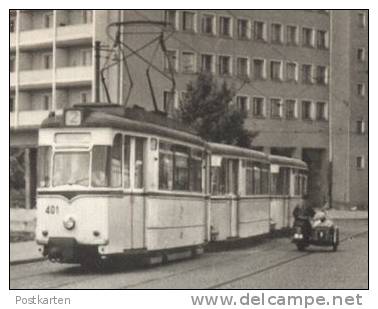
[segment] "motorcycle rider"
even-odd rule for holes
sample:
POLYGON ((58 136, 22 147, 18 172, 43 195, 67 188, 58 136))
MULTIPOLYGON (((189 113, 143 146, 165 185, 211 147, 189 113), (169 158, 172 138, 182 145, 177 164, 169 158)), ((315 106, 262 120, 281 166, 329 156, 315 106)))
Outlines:
POLYGON ((301 225, 303 229, 303 235, 305 240, 308 240, 311 233, 312 227, 312 220, 315 214, 315 212, 312 207, 308 205, 307 196, 306 197, 304 203, 296 206, 293 212, 293 216, 295 220, 294 222, 294 226, 297 225, 301 225))

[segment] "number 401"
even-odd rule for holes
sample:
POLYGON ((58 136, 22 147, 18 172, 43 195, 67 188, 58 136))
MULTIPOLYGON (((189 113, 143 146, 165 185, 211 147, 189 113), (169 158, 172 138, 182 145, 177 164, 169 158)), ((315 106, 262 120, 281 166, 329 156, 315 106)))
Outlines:
POLYGON ((58 206, 51 205, 47 206, 47 207, 45 211, 46 214, 58 214, 59 212, 59 208, 58 206))

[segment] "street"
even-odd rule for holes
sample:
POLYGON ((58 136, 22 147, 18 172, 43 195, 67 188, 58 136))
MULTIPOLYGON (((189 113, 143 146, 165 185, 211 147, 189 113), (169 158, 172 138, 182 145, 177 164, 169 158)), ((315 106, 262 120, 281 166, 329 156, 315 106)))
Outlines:
POLYGON ((275 238, 267 240, 260 244, 231 250, 222 250, 214 252, 207 252, 198 258, 174 262, 149 268, 124 266, 119 268, 99 273, 87 271, 76 265, 54 264, 46 261, 10 266, 10 289, 204 289, 209 288, 232 289, 362 289, 368 288, 368 220, 346 220, 337 222, 341 232, 341 243, 337 252, 332 252, 331 248, 311 247, 306 252, 299 252, 288 238, 275 238))

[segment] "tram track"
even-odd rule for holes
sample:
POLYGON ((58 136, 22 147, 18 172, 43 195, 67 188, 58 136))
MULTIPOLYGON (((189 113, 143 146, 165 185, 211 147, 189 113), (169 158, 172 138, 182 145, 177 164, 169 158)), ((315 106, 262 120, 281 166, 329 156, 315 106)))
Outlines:
MULTIPOLYGON (((197 267, 191 267, 183 271, 176 272, 165 275, 152 278, 114 288, 123 289, 143 288, 143 286, 156 282, 159 282, 196 272, 214 267, 215 262, 212 258, 209 262, 197 267)), ((229 284, 266 272, 310 255, 314 253, 310 252, 306 252, 299 255, 289 258, 281 260, 273 264, 247 273, 206 287, 208 289, 216 289, 229 284)), ((71 284, 81 284, 94 279, 98 279, 102 277, 103 273, 87 273, 83 272, 83 277, 81 281, 76 275, 75 278, 66 278, 67 280, 58 284, 51 283, 53 284, 40 288, 53 289, 58 289, 65 288, 69 289, 71 284)), ((264 248, 252 247, 246 247, 238 248, 241 252, 250 249, 257 249, 254 253, 260 252, 262 253, 276 250, 280 250, 287 247, 288 243, 277 243, 279 242, 270 243, 266 242, 264 248)), ((240 261, 247 258, 253 253, 248 252, 237 257, 233 256, 229 258, 216 262, 216 266, 226 265, 231 262, 240 261)), ((53 272, 47 271, 42 273, 32 274, 25 276, 19 276, 10 280, 18 282, 28 279, 41 277, 49 279, 45 277, 53 272)), ((368 233, 367 231, 347 235, 340 240, 340 242, 344 242, 348 240, 368 233)), ((60 274, 64 274, 65 270, 60 270, 54 273, 56 277, 52 279, 59 279, 60 274)), ((132 272, 137 271, 143 271, 143 269, 138 267, 130 269, 132 272)), ((122 272, 122 268, 120 273, 115 271, 114 274, 122 275, 123 274, 127 275, 130 272, 122 272)), ((166 266, 174 265, 172 266, 179 265, 179 263, 173 263, 166 266)), ((111 275, 114 272, 107 272, 105 274, 111 275)), ((60 277, 62 280, 65 277, 60 277)))
MULTIPOLYGON (((302 254, 292 258, 277 263, 247 274, 240 276, 234 278, 215 285, 209 286, 208 289, 217 289, 225 285, 227 285, 244 279, 249 278, 254 276, 271 270, 290 263, 313 254, 313 252, 306 252, 302 254)), ((364 231, 347 237, 341 238, 340 243, 356 237, 358 237, 368 233, 368 231, 364 231)))
MULTIPOLYGON (((209 268, 214 267, 214 262, 212 259, 210 262, 205 264, 198 267, 193 267, 188 269, 184 271, 176 272, 165 276, 161 276, 157 278, 153 278, 124 286, 119 287, 116 289, 128 289, 136 287, 140 285, 156 282, 167 279, 197 271, 197 270, 201 270, 209 268)), ((217 263, 217 266, 227 264, 232 261, 241 260, 249 256, 251 254, 247 253, 241 256, 237 257, 234 256, 217 263)), ((257 251, 262 252, 267 252, 284 248, 288 245, 284 244, 281 245, 265 243, 269 247, 257 251)), ((91 279, 87 278, 79 281, 77 280, 71 282, 67 282, 49 287, 51 289, 62 288, 68 286, 72 283, 82 283, 91 279)), ((245 247, 243 248, 238 248, 241 250, 256 249, 253 247, 245 247)), ((178 262, 174 262, 167 265, 179 265, 178 262)), ((190 259, 185 261, 191 261, 190 259)))

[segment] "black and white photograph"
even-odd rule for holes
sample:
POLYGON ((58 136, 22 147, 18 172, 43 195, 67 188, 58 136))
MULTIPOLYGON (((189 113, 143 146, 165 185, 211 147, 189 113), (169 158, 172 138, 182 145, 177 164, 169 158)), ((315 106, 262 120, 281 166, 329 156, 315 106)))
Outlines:
MULTIPOLYGON (((25 290, 182 290, 277 290, 369 290, 369 9, 298 9, 9 9, 9 290, 25 290)), ((207 305, 207 299, 192 296, 189 306, 207 305)), ((355 292, 349 291, 355 305, 361 305, 355 292)), ((349 305, 346 299, 332 305, 349 305)), ((14 303, 25 304, 22 296, 14 303)))

